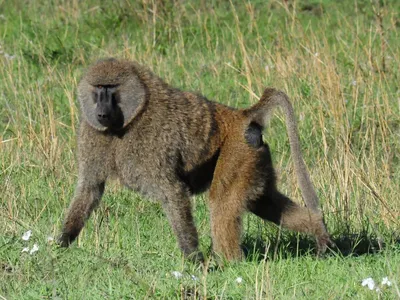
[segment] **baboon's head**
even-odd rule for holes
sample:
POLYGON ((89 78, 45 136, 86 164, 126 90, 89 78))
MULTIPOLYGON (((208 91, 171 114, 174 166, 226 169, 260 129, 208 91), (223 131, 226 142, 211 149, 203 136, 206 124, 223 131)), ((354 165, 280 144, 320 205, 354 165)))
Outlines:
POLYGON ((107 129, 116 130, 122 129, 129 124, 138 113, 143 106, 145 98, 145 90, 142 83, 136 74, 134 65, 131 63, 114 59, 106 59, 98 62, 89 68, 87 73, 80 82, 78 89, 78 96, 84 117, 91 126, 98 130, 103 131, 107 129))

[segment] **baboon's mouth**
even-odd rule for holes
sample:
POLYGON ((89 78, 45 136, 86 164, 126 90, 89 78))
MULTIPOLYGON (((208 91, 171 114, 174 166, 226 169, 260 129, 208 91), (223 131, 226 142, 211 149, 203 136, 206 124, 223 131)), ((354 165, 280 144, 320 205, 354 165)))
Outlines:
POLYGON ((122 113, 107 117, 109 118, 97 118, 97 119, 100 124, 108 129, 115 130, 121 130, 119 129, 123 128, 124 120, 122 113))
POLYGON ((112 125, 110 120, 106 119, 100 119, 99 117, 98 121, 101 125, 108 128, 108 127, 112 127, 110 126, 112 125))

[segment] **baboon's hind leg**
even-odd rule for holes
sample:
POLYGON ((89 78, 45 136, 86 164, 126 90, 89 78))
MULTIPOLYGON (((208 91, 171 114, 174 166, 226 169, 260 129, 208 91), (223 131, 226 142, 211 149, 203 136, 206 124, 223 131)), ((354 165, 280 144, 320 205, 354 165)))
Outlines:
POLYGON ((240 245, 240 241, 242 228, 242 213, 243 211, 241 203, 237 203, 238 199, 234 192, 232 193, 228 193, 223 197, 214 196, 210 198, 210 207, 211 229, 213 248, 214 252, 221 255, 228 260, 238 260, 242 259, 243 255, 240 245))
MULTIPOLYGON (((230 152, 225 153, 222 150, 214 173, 214 177, 211 185, 209 197, 209 204, 213 249, 216 254, 221 255, 228 260, 239 260, 243 258, 243 253, 240 246, 242 227, 242 215, 246 208, 246 201, 248 181, 245 177, 250 174, 248 170, 251 169, 252 162, 244 159, 238 158, 230 152)), ((238 153, 243 153, 239 147, 238 153)), ((229 146, 225 148, 229 150, 229 146)))
POLYGON ((258 216, 266 220, 271 221, 288 229, 313 235, 316 237, 318 249, 318 254, 324 253, 331 242, 323 221, 322 214, 308 209, 308 208, 300 206, 278 191, 274 188, 270 188, 262 197, 260 197, 255 201, 249 203, 249 209, 258 216))

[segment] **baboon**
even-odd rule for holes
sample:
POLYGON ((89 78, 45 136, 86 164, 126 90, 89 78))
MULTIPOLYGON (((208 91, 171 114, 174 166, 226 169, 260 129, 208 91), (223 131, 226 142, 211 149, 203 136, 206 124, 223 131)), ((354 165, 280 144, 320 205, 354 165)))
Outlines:
POLYGON ((91 66, 79 84, 78 95, 82 113, 78 142, 79 177, 73 202, 65 219, 59 242, 64 247, 74 241, 102 196, 107 178, 111 175, 118 177, 123 184, 147 197, 155 199, 160 202, 176 236, 181 250, 186 257, 201 261, 203 257, 198 248, 198 234, 193 220, 190 197, 210 189, 208 202, 211 219, 213 250, 229 260, 241 259, 242 255, 240 244, 242 214, 247 210, 266 220, 290 229, 314 235, 317 241, 318 253, 323 253, 330 242, 318 205, 318 199, 311 182, 300 151, 299 139, 293 109, 286 94, 271 88, 266 89, 258 103, 248 109, 236 109, 212 102, 197 94, 181 91, 170 86, 146 68, 134 62, 111 59, 105 59, 91 66), (278 191, 269 148, 262 138, 262 132, 270 112, 276 105, 284 109, 292 156, 301 191, 307 207, 301 207, 278 191))

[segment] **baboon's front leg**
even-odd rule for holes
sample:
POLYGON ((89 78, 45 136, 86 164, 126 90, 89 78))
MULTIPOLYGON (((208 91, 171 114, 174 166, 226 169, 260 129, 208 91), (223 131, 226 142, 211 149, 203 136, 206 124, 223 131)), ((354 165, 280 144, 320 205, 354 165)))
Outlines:
POLYGON ((77 187, 73 201, 70 207, 64 222, 63 226, 62 233, 59 239, 59 244, 64 247, 68 247, 70 243, 74 241, 79 234, 84 225, 85 221, 89 218, 90 215, 93 210, 98 204, 104 191, 104 182, 93 184, 84 183, 79 182, 77 187))
POLYGON ((196 262, 203 262, 204 259, 202 253, 198 249, 198 234, 195 226, 191 209, 190 197, 182 193, 177 195, 172 196, 163 202, 163 208, 165 212, 178 241, 179 246, 185 257, 196 262))

